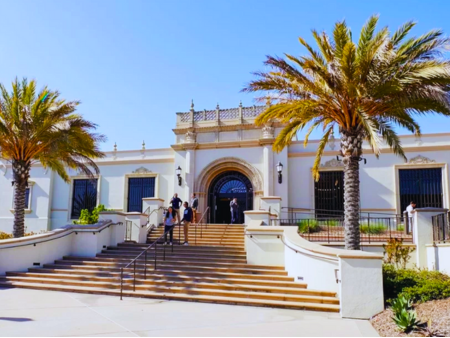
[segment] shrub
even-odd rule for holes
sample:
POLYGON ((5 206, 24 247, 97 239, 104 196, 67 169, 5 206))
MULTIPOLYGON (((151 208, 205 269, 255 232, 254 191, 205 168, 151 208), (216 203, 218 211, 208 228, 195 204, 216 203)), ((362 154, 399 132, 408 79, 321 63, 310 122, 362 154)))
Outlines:
MULTIPOLYGON (((13 236, 13 234, 11 234, 3 232, 0 231, 0 240, 9 239, 15 238, 13 236)), ((30 236, 38 234, 41 234, 46 232, 45 230, 41 230, 39 233, 31 232, 25 233, 24 236, 30 236)))
POLYGON ((80 216, 79 220, 75 221, 73 221, 73 224, 83 225, 94 224, 98 223, 99 215, 100 212, 104 211, 108 211, 103 204, 99 204, 98 206, 93 209, 92 213, 91 213, 86 209, 81 210, 80 216))
POLYGON ((369 225, 361 225, 360 228, 360 232, 364 234, 382 234, 385 232, 386 228, 382 225, 380 225, 374 224, 374 225, 367 226, 369 225))
POLYGON ((321 230, 321 228, 318 221, 316 220, 301 220, 297 223, 298 225, 299 234, 300 233, 311 233, 320 232, 321 230))
POLYGON ((383 244, 385 259, 385 263, 394 265, 396 268, 400 268, 405 269, 407 264, 411 257, 411 253, 414 251, 414 247, 408 247, 403 245, 403 239, 399 238, 392 238, 387 241, 387 245, 383 244))
POLYGON ((404 296, 414 302, 423 302, 431 300, 443 299, 450 297, 450 276, 449 276, 437 271, 433 271, 416 269, 396 269, 394 265, 388 264, 383 264, 383 280, 384 294, 386 302, 390 303, 399 296, 404 296))

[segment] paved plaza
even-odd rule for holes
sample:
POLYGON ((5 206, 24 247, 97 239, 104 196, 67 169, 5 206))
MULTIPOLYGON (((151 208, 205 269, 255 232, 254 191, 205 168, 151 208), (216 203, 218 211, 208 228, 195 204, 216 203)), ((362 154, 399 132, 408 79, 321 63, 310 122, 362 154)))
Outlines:
POLYGON ((30 289, 0 289, 0 336, 7 336, 144 336, 378 336, 368 321, 341 319, 338 314, 291 310, 185 302, 165 301, 136 298, 127 298, 120 302, 118 297, 84 294, 31 290, 30 289))

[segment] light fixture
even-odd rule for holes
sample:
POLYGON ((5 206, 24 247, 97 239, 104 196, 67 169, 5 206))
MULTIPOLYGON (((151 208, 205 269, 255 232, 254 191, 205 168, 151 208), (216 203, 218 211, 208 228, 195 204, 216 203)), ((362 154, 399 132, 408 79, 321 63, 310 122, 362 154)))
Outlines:
POLYGON ((182 170, 180 166, 179 165, 177 169, 176 167, 176 174, 178 178, 178 185, 181 186, 182 184, 181 172, 182 170))
POLYGON ((282 174, 283 166, 281 162, 278 162, 276 166, 276 167, 278 174, 278 183, 281 184, 282 182, 282 174))

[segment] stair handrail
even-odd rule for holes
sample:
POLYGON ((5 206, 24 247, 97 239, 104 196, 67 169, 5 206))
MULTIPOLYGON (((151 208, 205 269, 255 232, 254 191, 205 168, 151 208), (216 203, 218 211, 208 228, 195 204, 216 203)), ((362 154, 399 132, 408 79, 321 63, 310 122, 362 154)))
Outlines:
MULTIPOLYGON (((167 209, 166 207, 162 206, 161 206, 157 208, 152 210, 152 211, 147 214, 147 211, 151 210, 149 206, 144 212, 147 216, 147 226, 150 222, 150 216, 155 212, 157 212, 161 210, 166 211, 167 209)), ((147 234, 151 229, 151 228, 150 226, 147 230, 147 234)))
MULTIPOLYGON (((147 252, 154 246, 154 270, 158 269, 157 268, 157 247, 158 241, 168 233, 171 231, 169 230, 165 232, 140 253, 126 265, 120 268, 120 300, 122 300, 123 290, 123 275, 124 269, 128 268, 132 264, 134 265, 133 272, 133 292, 135 292, 136 280, 136 263, 139 258, 143 255, 145 256, 144 263, 144 278, 146 281, 147 271, 147 252)), ((163 251, 163 260, 165 261, 165 247, 167 246, 163 245, 164 250, 163 251)), ((175 246, 171 245, 171 251, 173 254, 174 247, 175 246)), ((178 225, 179 227, 179 223, 174 225, 174 227, 178 225)))
MULTIPOLYGON (((197 229, 198 225, 200 225, 200 229, 201 233, 200 235, 202 239, 203 220, 204 220, 205 215, 209 215, 208 211, 210 210, 210 207, 207 207, 203 213, 200 219, 196 224, 195 229, 195 246, 197 243, 196 244, 197 234, 197 229)), ((207 227, 207 222, 205 224, 207 227)))

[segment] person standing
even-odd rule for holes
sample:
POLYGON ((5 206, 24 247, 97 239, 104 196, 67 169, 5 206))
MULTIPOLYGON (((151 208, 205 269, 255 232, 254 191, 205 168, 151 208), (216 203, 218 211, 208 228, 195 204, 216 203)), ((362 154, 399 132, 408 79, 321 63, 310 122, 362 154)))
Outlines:
MULTIPOLYGON (((182 204, 182 200, 179 198, 177 193, 176 192, 170 202, 171 203, 174 210, 177 215, 178 223, 181 218, 180 217, 180 208, 182 204)), ((180 223, 177 224, 180 225, 180 223)))
POLYGON ((198 206, 198 198, 197 198, 195 193, 193 193, 191 199, 191 208, 193 212, 193 215, 192 222, 196 223, 197 221, 196 215, 198 206))
POLYGON ((185 209, 184 210, 183 219, 180 221, 184 223, 184 238, 185 240, 183 244, 184 245, 186 246, 190 244, 188 244, 188 235, 189 227, 193 219, 193 211, 191 207, 190 208, 187 202, 183 202, 185 203, 183 205, 185 209))
POLYGON ((407 206, 406 211, 408 214, 408 218, 405 223, 406 223, 407 226, 406 227, 407 233, 410 233, 412 231, 413 219, 415 211, 416 204, 415 201, 411 201, 410 203, 411 204, 407 206))
POLYGON ((239 219, 239 206, 237 200, 237 198, 233 198, 231 202, 230 203, 231 219, 231 223, 236 225, 239 219))
POLYGON ((164 217, 163 222, 165 226, 164 229, 164 245, 167 245, 167 234, 169 233, 170 237, 170 241, 169 244, 173 246, 173 230, 175 226, 175 223, 178 221, 176 212, 175 212, 174 208, 170 206, 167 211, 164 217))

